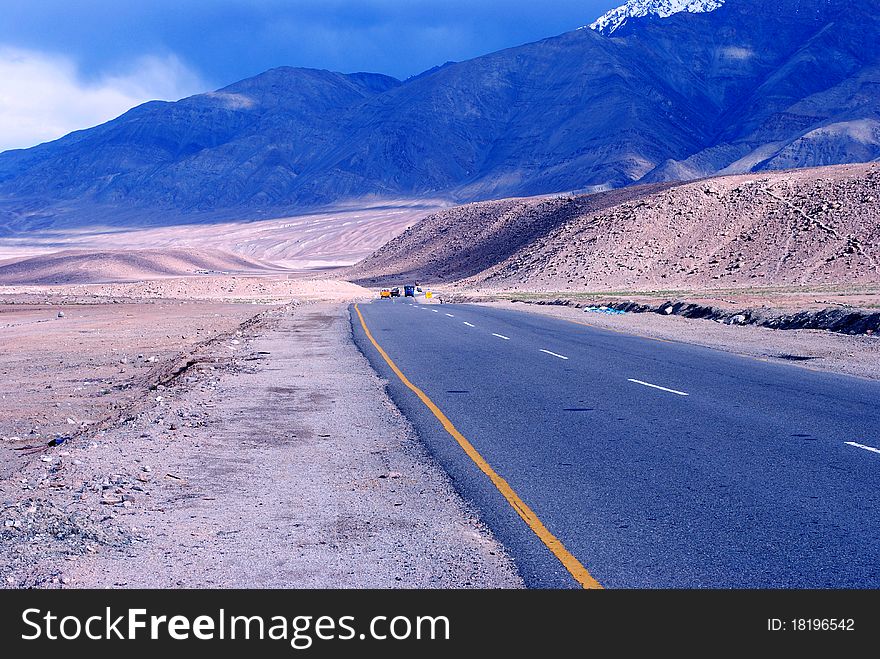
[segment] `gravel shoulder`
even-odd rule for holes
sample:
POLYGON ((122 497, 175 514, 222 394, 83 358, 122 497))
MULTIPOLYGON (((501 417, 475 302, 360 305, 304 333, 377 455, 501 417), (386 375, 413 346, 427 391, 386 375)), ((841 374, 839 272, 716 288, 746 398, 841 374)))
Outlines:
POLYGON ((118 406, 128 411, 57 446, 23 454, 15 472, 0 477, 0 585, 7 587, 81 588, 86 587, 249 587, 256 588, 349 587, 407 588, 522 587, 513 563, 456 492, 388 398, 384 385, 352 343, 346 305, 339 302, 253 308, 245 319, 236 315, 209 339, 153 367, 171 375, 160 381, 144 378, 146 394, 118 406))
POLYGON ((606 315, 566 306, 544 305, 505 301, 488 301, 479 303, 489 306, 558 317, 596 327, 635 335, 689 343, 765 360, 794 365, 805 368, 832 372, 880 380, 880 337, 867 335, 852 336, 821 330, 777 330, 756 326, 735 326, 704 320, 654 314, 640 314, 606 315))

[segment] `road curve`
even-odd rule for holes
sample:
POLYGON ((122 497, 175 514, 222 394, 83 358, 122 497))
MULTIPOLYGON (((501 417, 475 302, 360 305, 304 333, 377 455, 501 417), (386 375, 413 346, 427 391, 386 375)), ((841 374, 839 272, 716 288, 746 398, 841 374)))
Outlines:
POLYGON ((880 545, 880 383, 771 363, 686 344, 636 337, 548 317, 472 305, 424 304, 396 299, 351 307, 354 340, 378 372, 389 381, 390 394, 455 483, 510 552, 529 587, 688 588, 877 588, 880 584, 877 549, 880 545), (428 399, 548 533, 544 536, 424 401, 428 399))

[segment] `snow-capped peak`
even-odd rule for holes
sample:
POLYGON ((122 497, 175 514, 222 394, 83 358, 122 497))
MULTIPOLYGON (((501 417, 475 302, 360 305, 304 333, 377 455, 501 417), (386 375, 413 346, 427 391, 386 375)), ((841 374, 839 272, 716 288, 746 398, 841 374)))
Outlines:
POLYGON ((663 18, 685 11, 692 13, 704 13, 713 11, 719 8, 724 4, 725 0, 628 0, 626 4, 609 11, 594 22, 589 27, 607 36, 611 34, 621 27, 630 19, 652 15, 663 18))

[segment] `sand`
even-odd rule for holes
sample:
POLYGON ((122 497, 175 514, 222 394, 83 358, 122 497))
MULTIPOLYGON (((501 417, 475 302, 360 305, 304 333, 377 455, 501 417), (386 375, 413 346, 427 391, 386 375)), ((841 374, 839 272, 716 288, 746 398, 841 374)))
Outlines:
POLYGON ((294 284, 323 301, 254 303, 271 292, 260 282, 213 278, 189 289, 190 279, 133 285, 98 285, 1 296, 0 317, 4 339, 0 360, 0 585, 9 587, 70 588, 95 587, 521 587, 511 560, 453 488, 386 395, 383 384, 351 341, 346 303, 363 291, 352 285, 281 280, 278 297, 288 297, 294 284), (254 296, 244 304, 213 300, 246 293, 254 296), (49 297, 67 304, 24 303, 33 296, 49 297), (190 292, 190 300, 158 299, 190 292))

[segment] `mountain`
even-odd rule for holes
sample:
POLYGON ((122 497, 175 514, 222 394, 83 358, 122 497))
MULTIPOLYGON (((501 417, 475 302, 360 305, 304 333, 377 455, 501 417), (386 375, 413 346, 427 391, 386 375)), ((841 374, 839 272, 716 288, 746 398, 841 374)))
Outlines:
POLYGON ((880 275, 880 164, 873 163, 711 178, 691 183, 641 185, 597 194, 499 200, 476 203, 443 210, 417 223, 369 257, 346 271, 345 278, 366 285, 417 281, 425 283, 460 283, 466 290, 607 291, 687 290, 761 288, 776 286, 875 285, 880 275))
POLYGON ((3 232, 2 212, 6 210, 7 226, 42 228, 67 215, 75 225, 84 216, 124 209, 136 225, 157 208, 191 212, 247 207, 251 210, 290 204, 290 192, 302 172, 334 143, 340 140, 339 129, 348 114, 370 97, 391 90, 399 81, 386 76, 367 74, 348 75, 308 69, 278 68, 222 89, 175 102, 151 102, 135 108, 116 119, 93 129, 76 132, 56 141, 25 150, 0 153, 0 236, 3 232), (54 208, 43 209, 47 202, 54 202, 54 208))
POLYGON ((725 0, 629 0, 626 4, 611 10, 597 19, 589 27, 603 34, 610 35, 623 26, 629 21, 636 18, 653 17, 666 18, 679 12, 700 13, 713 11, 723 5, 725 0))
POLYGON ((131 225, 209 221, 217 217, 253 218, 289 215, 303 207, 371 199, 429 197, 457 202, 568 191, 591 191, 733 173, 875 160, 880 158, 880 14, 872 0, 683 0, 633 0, 594 26, 458 63, 450 63, 401 82, 385 76, 280 68, 216 91, 171 103, 147 103, 106 124, 34 148, 0 153, 0 236, 93 224, 131 225))

